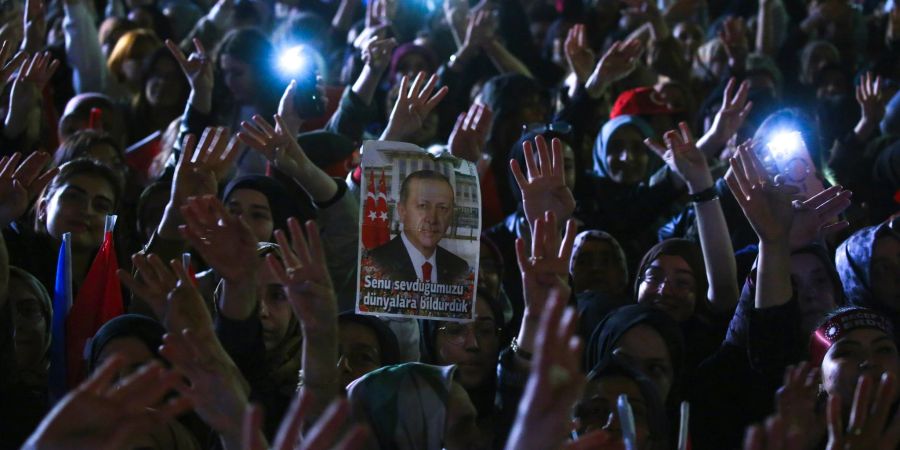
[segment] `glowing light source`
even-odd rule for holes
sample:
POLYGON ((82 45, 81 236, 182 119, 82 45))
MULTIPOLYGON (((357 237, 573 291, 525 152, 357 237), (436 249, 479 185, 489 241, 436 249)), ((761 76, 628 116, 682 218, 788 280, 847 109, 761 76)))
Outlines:
POLYGON ((767 146, 775 159, 783 159, 788 156, 803 148, 804 144, 801 133, 797 131, 782 131, 774 134, 768 142, 767 146))
POLYGON ((310 62, 307 53, 305 46, 301 45, 285 48, 279 53, 277 65, 279 70, 286 75, 297 75, 303 72, 307 67, 310 62))

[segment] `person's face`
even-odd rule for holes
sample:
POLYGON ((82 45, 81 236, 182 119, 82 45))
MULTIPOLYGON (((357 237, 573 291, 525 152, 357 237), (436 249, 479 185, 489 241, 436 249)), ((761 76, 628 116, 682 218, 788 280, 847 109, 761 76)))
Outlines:
POLYGON ((636 184, 643 180, 646 173, 649 156, 643 142, 644 136, 635 128, 628 125, 617 130, 610 139, 605 157, 610 179, 615 183, 629 185, 636 184))
POLYGON ((696 298, 696 284, 695 275, 685 260, 679 256, 669 255, 661 255, 653 261, 643 274, 639 274, 642 278, 638 293, 638 303, 652 306, 666 312, 678 322, 683 322, 690 318, 694 313, 696 298))
POLYGON ((671 390, 675 378, 674 367, 669 350, 662 336, 653 328, 647 325, 639 324, 626 331, 618 341, 612 353, 632 365, 652 380, 659 390, 661 398, 665 400, 671 390))
POLYGON ((122 61, 121 69, 122 75, 127 83, 132 86, 138 86, 141 81, 142 71, 141 73, 142 65, 142 59, 135 57, 130 57, 122 61))
POLYGON ((403 57, 399 62, 398 60, 396 75, 396 81, 398 84, 402 76, 408 76, 410 80, 414 79, 419 72, 424 72, 428 73, 431 71, 427 59, 422 55, 415 53, 409 53, 403 57))
POLYGON ((226 54, 221 56, 221 68, 225 83, 234 98, 237 102, 247 104, 253 102, 255 95, 255 79, 250 65, 226 54))
POLYGON ((424 256, 429 257, 433 253, 449 227, 453 217, 454 197, 451 187, 446 181, 431 179, 414 179, 409 182, 406 200, 398 205, 398 213, 405 234, 410 241, 424 256))
POLYGON ((873 294, 877 303, 887 306, 896 311, 900 310, 900 279, 897 275, 900 271, 900 239, 889 235, 878 238, 874 244, 871 262, 870 281, 873 294))
POLYGON ((345 387, 355 380, 364 375, 383 366, 380 346, 375 331, 368 327, 357 323, 347 321, 340 323, 338 328, 339 346, 339 352, 338 367, 341 379, 341 386, 345 387))
POLYGON ((11 277, 9 281, 8 300, 12 308, 12 315, 14 327, 14 337, 16 361, 20 369, 39 369, 46 357, 48 318, 44 314, 41 302, 36 292, 24 281, 17 277, 11 277))
POLYGON ((609 241, 595 239, 588 239, 582 243, 574 262, 572 274, 576 292, 591 291, 612 295, 618 295, 624 292, 627 281, 619 255, 609 241))
POLYGON ((89 175, 76 175, 57 188, 49 198, 41 201, 40 213, 46 224, 46 231, 53 237, 61 240, 64 233, 72 232, 72 247, 80 249, 97 249, 102 242, 106 216, 113 213, 115 199, 112 187, 104 179, 89 175))
POLYGON ((863 375, 867 375, 877 380, 883 372, 888 372, 896 376, 898 371, 898 351, 892 337, 876 329, 865 328, 852 331, 831 346, 824 358, 821 366, 823 387, 830 397, 836 394, 841 396, 845 410, 849 409, 855 390, 858 378, 863 375))
POLYGON ((263 330, 263 337, 266 350, 272 350, 285 339, 293 313, 284 288, 267 264, 261 264, 257 271, 258 284, 257 289, 257 297, 260 304, 259 315, 263 330))
POLYGON ((459 450, 472 448, 480 436, 476 423, 477 412, 467 392, 459 382, 453 381, 448 396, 443 446, 444 450, 459 450))
POLYGON ((150 362, 154 359, 153 354, 144 342, 134 337, 129 336, 123 337, 115 338, 107 343, 101 350, 98 356, 98 360, 95 367, 99 367, 109 358, 115 355, 119 355, 124 361, 118 375, 119 380, 123 379, 136 371, 142 366, 150 362))
POLYGON ((683 53, 686 57, 687 62, 693 61, 693 57, 702 42, 702 34, 698 34, 696 29, 686 22, 680 22, 675 27, 673 31, 673 35, 681 44, 683 49, 683 53))
POLYGON ((146 82, 144 94, 149 104, 155 107, 170 107, 178 105, 185 95, 186 91, 186 85, 180 76, 180 70, 175 61, 165 57, 157 60, 152 70, 152 73, 146 82))
POLYGON ((499 353, 499 344, 497 332, 497 323, 485 299, 479 298, 476 304, 476 311, 475 320, 469 323, 443 322, 436 335, 436 347, 438 363, 442 365, 457 364, 456 378, 467 390, 482 386, 495 372, 496 361, 499 353))
POLYGON ((274 229, 274 224, 270 207, 267 197, 259 191, 250 189, 236 189, 230 195, 227 200, 226 205, 230 213, 245 221, 259 242, 268 242, 272 240, 272 236, 274 229))
POLYGON ((791 255, 791 272, 792 278, 796 284, 801 315, 801 327, 806 335, 812 333, 827 313, 837 307, 835 296, 835 286, 824 265, 820 259, 809 253, 791 255))
POLYGON ((617 401, 621 394, 627 395, 634 416, 635 430, 638 449, 648 448, 650 434, 648 422, 648 408, 639 387, 635 381, 624 376, 610 376, 597 379, 588 383, 582 396, 575 407, 574 419, 576 432, 580 435, 598 430, 602 430, 609 434, 610 439, 603 448, 616 449, 625 449, 622 436, 621 421, 618 414, 617 401))

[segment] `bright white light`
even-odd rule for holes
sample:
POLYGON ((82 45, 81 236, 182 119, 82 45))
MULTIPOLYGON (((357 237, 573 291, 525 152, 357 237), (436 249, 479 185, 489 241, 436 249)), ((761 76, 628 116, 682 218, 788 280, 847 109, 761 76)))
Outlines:
POLYGON ((794 153, 803 147, 802 134, 796 131, 786 131, 774 134, 767 144, 768 148, 776 159, 782 159, 786 156, 794 153))
POLYGON ((306 67, 309 61, 305 51, 304 46, 294 46, 284 50, 279 54, 278 61, 278 67, 281 72, 287 75, 295 75, 301 73, 306 67))

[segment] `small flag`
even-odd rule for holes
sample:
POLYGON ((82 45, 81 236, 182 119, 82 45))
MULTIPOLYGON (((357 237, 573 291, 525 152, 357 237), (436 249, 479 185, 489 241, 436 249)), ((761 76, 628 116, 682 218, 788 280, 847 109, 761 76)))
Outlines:
POLYGON ((66 330, 67 376, 70 387, 74 387, 87 376, 83 355, 86 344, 106 322, 124 313, 124 308, 119 279, 116 273, 119 267, 117 262, 112 231, 115 225, 116 216, 108 216, 102 245, 89 270, 87 275, 79 289, 66 321, 66 330))
POLYGON ((380 245, 380 233, 378 227, 378 215, 376 203, 376 197, 374 183, 374 175, 370 171, 367 177, 368 185, 363 211, 362 242, 366 249, 372 249, 380 245))
POLYGON ((88 128, 92 130, 103 131, 102 120, 102 109, 95 107, 90 110, 89 122, 88 123, 88 128))
POLYGON ((53 312, 51 330, 51 359, 49 373, 49 393, 52 402, 56 402, 64 396, 68 389, 67 379, 66 346, 66 319, 72 303, 71 245, 71 233, 64 233, 59 253, 53 303, 53 312))
POLYGON ((386 244, 390 239, 390 223, 389 210, 387 204, 387 198, 385 174, 384 169, 381 170, 381 178, 379 184, 379 189, 377 195, 376 206, 378 230, 378 245, 386 244))

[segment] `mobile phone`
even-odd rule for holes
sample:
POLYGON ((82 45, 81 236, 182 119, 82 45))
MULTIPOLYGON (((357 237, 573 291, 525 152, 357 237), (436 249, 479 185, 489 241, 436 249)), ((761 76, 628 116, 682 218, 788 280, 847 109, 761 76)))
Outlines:
POLYGON ((787 184, 797 187, 804 198, 809 198, 824 190, 824 186, 817 173, 815 165, 810 155, 802 135, 799 131, 789 130, 775 133, 771 136, 766 144, 763 161, 770 173, 774 175, 780 175, 782 180, 787 184))

